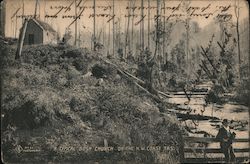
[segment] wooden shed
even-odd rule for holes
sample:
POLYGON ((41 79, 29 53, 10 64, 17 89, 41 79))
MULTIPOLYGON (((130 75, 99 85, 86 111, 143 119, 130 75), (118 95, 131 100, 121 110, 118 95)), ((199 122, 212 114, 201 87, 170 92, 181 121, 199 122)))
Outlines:
POLYGON ((32 18, 28 20, 27 28, 25 33, 24 44, 25 45, 42 44, 56 44, 57 42, 57 32, 48 24, 39 20, 32 18))

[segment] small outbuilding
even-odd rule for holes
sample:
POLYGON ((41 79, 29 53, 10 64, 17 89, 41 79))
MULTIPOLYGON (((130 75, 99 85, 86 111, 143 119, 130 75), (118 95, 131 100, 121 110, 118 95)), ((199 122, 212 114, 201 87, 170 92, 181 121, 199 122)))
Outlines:
POLYGON ((27 26, 25 34, 24 43, 24 45, 44 44, 56 44, 57 42, 57 36, 58 36, 56 31, 48 24, 39 20, 32 18, 28 20, 27 26))

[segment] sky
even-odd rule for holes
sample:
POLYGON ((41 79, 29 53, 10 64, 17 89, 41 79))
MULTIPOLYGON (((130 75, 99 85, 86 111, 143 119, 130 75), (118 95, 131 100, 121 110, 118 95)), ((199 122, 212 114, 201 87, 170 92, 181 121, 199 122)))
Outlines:
MULTIPOLYGON (((76 10, 74 0, 38 0, 37 13, 39 19, 51 25, 62 37, 67 27, 74 33, 75 29, 75 23, 71 24, 74 19, 75 13, 76 12, 81 15, 77 22, 77 29, 84 33, 92 34, 94 30, 93 29, 94 22, 93 15, 93 0, 76 0, 76 4, 80 3, 76 10)), ((238 0, 215 0, 211 1, 205 0, 191 0, 191 2, 174 0, 161 0, 160 6, 162 7, 161 14, 166 16, 167 21, 185 20, 187 17, 194 21, 197 21, 200 27, 204 27, 210 23, 216 18, 236 20, 235 13, 235 4, 238 0), (163 6, 165 1, 165 7, 163 6), (165 9, 165 14, 164 13, 164 7, 165 9)), ((5 0, 6 6, 6 11, 5 34, 8 37, 18 37, 20 28, 21 28, 23 20, 21 15, 33 16, 35 12, 36 0, 5 0)), ((141 20, 141 11, 139 7, 141 6, 141 0, 119 0, 115 0, 114 8, 116 27, 119 26, 122 32, 126 30, 128 19, 125 15, 132 14, 134 9, 134 28, 135 30, 140 28, 140 24, 136 24, 141 20), (128 5, 133 8, 131 10, 127 9, 128 5), (135 4, 132 3, 135 1, 135 4)), ((112 19, 109 23, 108 20, 112 18, 113 13, 112 0, 96 0, 96 32, 97 34, 103 31, 108 32, 110 28, 112 31, 112 19)), ((144 29, 147 29, 149 19, 151 30, 155 23, 154 15, 155 16, 157 12, 156 10, 157 0, 150 0, 150 9, 148 9, 148 0, 144 0, 144 8, 145 6, 144 15, 145 15, 144 22, 144 29), (150 13, 150 17, 148 17, 148 12, 150 13)), ((240 20, 249 17, 249 9, 246 0, 239 0, 239 4, 240 9, 239 16, 240 20)), ((129 29, 132 29, 132 17, 130 17, 130 24, 129 29)))

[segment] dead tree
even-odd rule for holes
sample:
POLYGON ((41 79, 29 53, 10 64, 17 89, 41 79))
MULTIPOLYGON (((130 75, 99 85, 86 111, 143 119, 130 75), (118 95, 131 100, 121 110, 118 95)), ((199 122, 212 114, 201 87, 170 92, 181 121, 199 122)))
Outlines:
MULTIPOLYGON (((114 17, 112 22, 113 26, 113 57, 115 54, 115 19, 114 17)), ((115 4, 114 0, 113 0, 112 9, 113 7, 112 13, 113 11, 113 16, 115 16, 115 4)))
POLYGON ((212 42, 213 42, 214 35, 213 35, 207 47, 208 48, 203 48, 205 47, 201 46, 201 54, 204 58, 205 59, 201 60, 201 64, 199 65, 201 69, 205 72, 209 79, 213 81, 214 80, 218 78, 219 71, 216 67, 214 61, 210 58, 208 54, 212 46, 212 42), (211 67, 208 66, 208 64, 211 66, 211 67), (211 68, 212 68, 212 70, 208 69, 211 68))
POLYGON ((148 49, 150 50, 151 49, 150 46, 150 0, 148 0, 148 39, 147 37, 148 41, 148 49))
POLYGON ((207 52, 207 50, 206 52, 202 46, 201 47, 202 51, 201 53, 206 59, 207 57, 207 59, 212 67, 216 72, 217 74, 219 72, 210 58, 208 57, 207 52))
POLYGON ((140 27, 141 25, 140 32, 141 35, 140 36, 141 39, 140 42, 141 46, 141 50, 144 50, 144 0, 141 0, 141 20, 140 27))
POLYGON ((37 10, 38 2, 40 4, 39 0, 36 0, 35 9, 34 16, 35 20, 37 16, 37 10))
MULTIPOLYGON (((163 1, 164 9, 164 16, 163 27, 164 33, 165 35, 166 27, 166 11, 165 0, 163 1)), ((163 61, 165 62, 166 61, 165 56, 166 58, 165 53, 165 44, 166 38, 164 35, 163 40, 163 48, 162 52, 163 56, 163 61)))
POLYGON ((241 82, 241 60, 240 45, 240 39, 239 24, 239 0, 237 0, 237 4, 236 6, 236 2, 235 0, 235 5, 234 9, 235 9, 236 25, 237 42, 238 52, 238 64, 239 78, 241 82))
POLYGON ((159 21, 160 17, 159 19, 160 15, 160 0, 157 0, 157 8, 156 23, 155 37, 156 36, 155 46, 154 59, 156 57, 157 51, 159 44, 158 46, 159 42, 159 32, 160 34, 159 29, 159 21))
MULTIPOLYGON (((77 43, 77 20, 76 18, 75 25, 75 39, 74 44, 76 47, 77 43)), ((75 5, 75 16, 77 19, 77 7, 76 0, 74 1, 75 5)), ((94 11, 95 9, 95 0, 94 1, 94 11)), ((94 23, 95 21, 95 14, 94 16, 94 23)), ((95 29, 95 22, 94 24, 94 31, 95 29)), ((95 31, 94 33, 94 38, 95 36, 95 31)))
POLYGON ((19 36, 18 45, 15 58, 16 60, 20 59, 21 55, 22 47, 23 49, 23 44, 24 40, 27 27, 28 21, 26 18, 24 21, 23 27, 21 29, 20 35, 19 36))
POLYGON ((129 29, 130 23, 131 9, 131 5, 132 7, 131 2, 132 4, 131 0, 129 3, 128 1, 128 9, 129 7, 128 12, 128 18, 127 22, 128 20, 126 33, 125 40, 125 59, 127 56, 127 45, 129 48, 128 48, 130 52, 130 48, 128 41, 130 39, 129 36, 129 29))

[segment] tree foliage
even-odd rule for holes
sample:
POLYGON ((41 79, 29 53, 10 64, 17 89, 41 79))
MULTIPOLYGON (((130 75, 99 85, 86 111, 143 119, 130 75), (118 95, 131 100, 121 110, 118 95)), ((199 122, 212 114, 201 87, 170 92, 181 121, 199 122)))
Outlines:
POLYGON ((180 40, 178 44, 176 44, 174 48, 171 51, 172 63, 176 64, 178 69, 178 72, 182 72, 183 70, 183 68, 184 70, 186 66, 185 55, 185 49, 184 51, 185 45, 184 40, 180 40))

